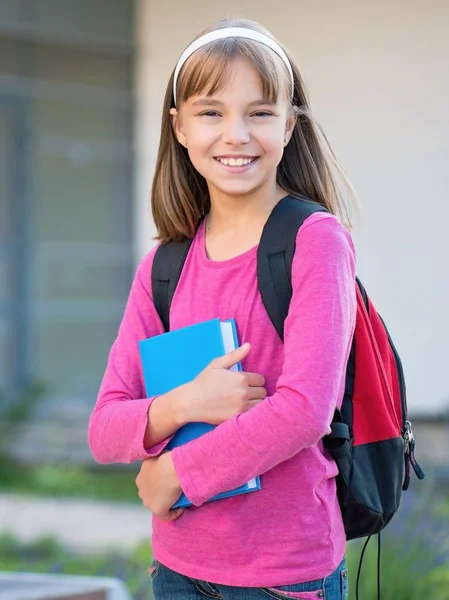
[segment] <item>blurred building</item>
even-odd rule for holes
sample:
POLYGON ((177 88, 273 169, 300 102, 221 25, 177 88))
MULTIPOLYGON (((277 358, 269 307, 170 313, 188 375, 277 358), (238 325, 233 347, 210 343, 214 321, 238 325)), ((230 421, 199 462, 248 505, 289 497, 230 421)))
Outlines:
POLYGON ((362 206, 362 218, 355 231, 360 275, 389 326, 403 359, 408 380, 410 410, 416 415, 439 415, 448 410, 449 390, 447 375, 449 338, 447 256, 449 121, 446 102, 449 91, 449 4, 443 0, 414 2, 405 9, 401 2, 362 3, 351 0, 342 3, 280 0, 275 7, 256 0, 217 2, 168 0, 0 0, 0 387, 9 399, 28 382, 42 382, 47 390, 44 415, 62 413, 83 432, 123 310, 137 261, 153 244, 154 227, 148 212, 149 189, 157 151, 163 93, 179 54, 199 31, 228 14, 258 19, 289 47, 301 66, 309 84, 314 111, 357 190, 362 206))
POLYGON ((133 269, 133 122, 135 101, 133 95, 134 6, 132 1, 114 0, 82 0, 74 3, 66 0, 0 0, 0 389, 11 398, 28 383, 41 382, 54 402, 60 405, 74 403, 92 404, 108 348, 114 339, 131 281, 133 269))

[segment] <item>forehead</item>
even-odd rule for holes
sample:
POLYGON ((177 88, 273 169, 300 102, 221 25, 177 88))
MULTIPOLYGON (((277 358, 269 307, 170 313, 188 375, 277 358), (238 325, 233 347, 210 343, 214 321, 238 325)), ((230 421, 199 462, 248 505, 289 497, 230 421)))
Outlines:
POLYGON ((280 58, 275 53, 259 44, 253 42, 248 44, 245 40, 236 40, 235 43, 202 48, 192 55, 183 67, 178 80, 178 94, 179 103, 185 102, 193 96, 209 96, 224 95, 238 91, 242 94, 252 93, 276 103, 280 99, 290 97, 290 85, 288 73, 280 58))
POLYGON ((212 98, 223 101, 235 99, 243 99, 254 100, 264 98, 263 80, 257 70, 247 61, 241 59, 237 59, 230 64, 222 75, 221 85, 217 86, 205 85, 195 96, 191 96, 189 100, 199 97, 212 98))

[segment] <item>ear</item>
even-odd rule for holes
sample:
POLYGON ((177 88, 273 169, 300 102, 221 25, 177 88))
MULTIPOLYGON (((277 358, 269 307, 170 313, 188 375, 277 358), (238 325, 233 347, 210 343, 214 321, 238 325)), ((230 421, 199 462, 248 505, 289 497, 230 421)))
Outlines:
POLYGON ((286 121, 284 136, 284 139, 289 141, 291 137, 297 121, 297 115, 291 110, 286 121))
POLYGON ((171 108, 170 111, 173 129, 178 140, 181 145, 187 147, 187 141, 183 131, 182 122, 179 113, 176 108, 171 108))

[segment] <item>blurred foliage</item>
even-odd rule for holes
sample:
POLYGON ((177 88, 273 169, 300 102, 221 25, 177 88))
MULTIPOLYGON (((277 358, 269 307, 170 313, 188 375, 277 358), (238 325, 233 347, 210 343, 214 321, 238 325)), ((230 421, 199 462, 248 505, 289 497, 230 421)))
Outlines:
MULTIPOLYGON (((381 600, 421 600, 426 597, 441 600, 449 599, 449 498, 446 491, 437 489, 435 482, 417 492, 403 495, 401 509, 381 535, 381 600)), ((377 565, 378 539, 374 536, 370 541, 364 556, 359 587, 359 597, 363 600, 377 600, 377 565)), ((355 600, 356 580, 362 548, 365 540, 354 540, 348 544, 348 564, 350 588, 350 600, 355 600)))
POLYGON ((135 481, 137 466, 106 467, 95 467, 90 468, 72 463, 50 463, 34 465, 19 464, 10 453, 11 445, 21 434, 22 428, 33 420, 39 401, 48 394, 48 388, 43 382, 35 381, 26 385, 21 394, 11 401, 7 402, 4 394, 0 389, 0 491, 43 496, 67 496, 120 501, 139 501, 135 481))
POLYGON ((33 466, 21 465, 9 461, 0 463, 0 491, 40 496, 50 496, 54 497, 69 496, 105 500, 139 502, 135 480, 137 472, 137 467, 115 468, 89 468, 78 465, 66 463, 57 464, 51 463, 33 466))
MULTIPOLYGON (((447 497, 444 505, 431 489, 424 494, 413 494, 408 497, 402 508, 400 518, 395 518, 382 535, 381 588, 381 600, 421 600, 428 597, 443 600, 449 597, 449 531, 447 517, 447 497)), ((131 554, 112 549, 105 553, 83 556, 69 551, 52 538, 43 538, 32 544, 23 544, 11 535, 5 534, 0 537, 0 570, 24 571, 80 575, 117 577, 126 583, 135 600, 150 600, 151 594, 148 570, 152 557, 149 543, 140 544, 131 554)), ((377 539, 372 538, 364 558, 359 592, 361 600, 377 600, 377 539)), ((350 600, 355 600, 355 586, 361 549, 364 539, 348 543, 347 555, 349 572, 350 600)))
POLYGON ((148 600, 152 598, 150 581, 148 571, 152 557, 150 544, 141 544, 130 554, 125 554, 117 550, 112 550, 99 554, 80 555, 69 551, 58 543, 54 538, 48 537, 42 538, 33 543, 27 544, 20 543, 17 539, 8 534, 2 534, 0 538, 0 570, 9 571, 20 571, 41 573, 92 576, 113 577, 120 579, 128 586, 134 600, 148 600))
MULTIPOLYGON (((147 600, 151 598, 148 570, 152 556, 149 544, 141 544, 132 553, 128 554, 113 550, 99 554, 84 556, 70 552, 52 538, 42 538, 31 544, 21 544, 11 535, 2 535, 0 539, 0 569, 8 571, 22 571, 76 575, 116 577, 122 580, 128 587, 135 600, 147 600)), ((413 543, 409 546, 406 540, 394 540, 386 535, 382 551, 381 586, 382 600, 422 600, 422 598, 433 598, 443 600, 448 597, 449 582, 448 555, 446 551, 446 564, 440 562, 441 552, 433 545, 429 547, 426 537, 417 536, 413 543)), ((377 600, 376 578, 377 558, 377 545, 372 539, 372 546, 366 551, 361 579, 360 596, 361 600, 377 600)), ((355 584, 360 552, 360 542, 349 542, 347 555, 350 578, 350 600, 355 600, 355 584)))
MULTIPOLYGON (((426 478, 426 484, 403 495, 400 511, 382 535, 381 586, 381 600, 420 600, 424 598, 449 599, 449 495, 436 481, 432 486, 426 478)), ((117 467, 100 467, 90 468, 67 463, 53 463, 31 466, 14 463, 8 455, 8 448, 14 428, 5 426, 5 414, 8 423, 20 426, 31 418, 34 406, 44 392, 44 386, 36 384, 14 405, 1 411, 0 448, 0 491, 40 496, 69 496, 111 501, 139 501, 135 484, 136 465, 117 467)), ((0 570, 106 576, 117 577, 127 584, 135 600, 147 600, 151 598, 150 583, 147 571, 151 561, 151 547, 144 543, 129 554, 113 549, 107 552, 85 556, 74 553, 61 546, 55 538, 43 538, 32 544, 23 544, 11 535, 5 534, 0 537, 0 570)), ((377 540, 373 537, 365 555, 360 583, 359 595, 362 600, 377 600, 377 540)), ((350 600, 356 600, 355 589, 359 561, 363 540, 349 542, 347 554, 349 572, 350 600)))
MULTIPOLYGON (((433 598, 437 600, 443 600, 449 597, 449 569, 447 565, 449 561, 449 547, 446 548, 445 559, 446 564, 441 564, 440 558, 442 553, 433 545, 429 546, 429 540, 422 539, 417 543, 409 545, 410 541, 406 539, 398 539, 394 540, 389 537, 387 542, 383 543, 381 554, 381 600, 421 600, 425 598, 433 598)), ((359 587, 359 597, 363 600, 377 600, 377 539, 372 539, 364 556, 363 564, 359 587)), ((350 541, 347 554, 349 575, 350 600, 355 600, 356 581, 361 552, 362 544, 350 541)))
POLYGON ((25 385, 23 391, 15 398, 11 401, 7 401, 4 392, 0 390, 0 414, 2 418, 2 424, 18 424, 28 422, 31 417, 36 406, 36 402, 48 392, 48 387, 43 381, 32 381, 25 385))
POLYGON ((7 399, 3 390, 0 390, 0 466, 10 460, 10 448, 11 442, 19 436, 21 432, 21 428, 33 418, 38 403, 48 392, 48 388, 46 384, 41 381, 31 381, 24 386, 21 393, 13 399, 7 399))

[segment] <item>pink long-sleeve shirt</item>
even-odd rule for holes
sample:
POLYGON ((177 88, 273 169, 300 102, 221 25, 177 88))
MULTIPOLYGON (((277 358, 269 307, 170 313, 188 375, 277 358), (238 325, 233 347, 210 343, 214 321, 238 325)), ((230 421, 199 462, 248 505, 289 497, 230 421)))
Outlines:
MULTIPOLYGON (((318 212, 307 219, 298 232, 292 271, 293 296, 285 326, 285 345, 281 342, 263 306, 256 279, 256 247, 224 262, 207 259, 204 226, 199 228, 183 270, 171 307, 171 328, 175 329, 211 318, 235 318, 240 342, 250 342, 253 348, 243 364, 244 370, 263 374, 266 380, 267 398, 247 412, 226 421, 201 438, 173 450, 173 461, 183 490, 194 505, 173 522, 162 522, 153 516, 152 552, 161 563, 186 576, 226 585, 260 587, 294 584, 328 576, 344 557, 346 540, 336 493, 336 465, 322 446, 321 438, 328 432, 336 404, 340 406, 344 391, 345 371, 355 324, 355 253, 350 235, 334 216, 318 212), (261 475, 261 491, 209 503, 205 502, 214 495, 242 484, 256 475, 261 475)), ((137 341, 164 332, 152 301, 151 273, 155 249, 151 250, 138 266, 118 336, 112 348, 96 405, 89 426, 89 442, 94 458, 101 463, 129 462, 160 454, 169 439, 148 450, 143 446, 151 398, 146 398, 137 341)))

